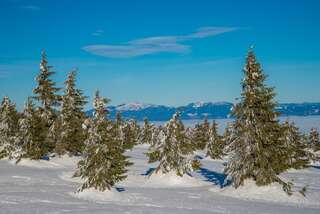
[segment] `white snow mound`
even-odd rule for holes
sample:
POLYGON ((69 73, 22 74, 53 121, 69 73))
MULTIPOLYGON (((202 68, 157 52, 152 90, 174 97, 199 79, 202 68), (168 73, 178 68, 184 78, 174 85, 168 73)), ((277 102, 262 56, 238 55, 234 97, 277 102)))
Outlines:
MULTIPOLYGON (((70 157, 66 155, 63 155, 65 156, 51 158, 49 161, 45 160, 37 160, 25 159, 21 159, 21 161, 16 165, 34 168, 45 169, 57 169, 68 168, 70 167, 75 168, 78 161, 79 161, 79 157, 70 157)), ((16 160, 12 159, 14 160, 9 160, 9 163, 14 164, 16 164, 16 160)))
POLYGON ((92 188, 88 189, 86 189, 81 192, 71 192, 70 195, 77 198, 85 200, 92 201, 96 203, 102 203, 112 201, 123 201, 123 198, 120 193, 113 189, 104 191, 105 192, 101 192, 92 188))
POLYGON ((73 177, 74 172, 66 171, 62 172, 59 176, 60 179, 61 177, 61 179, 66 181, 80 184, 84 182, 80 177, 73 177))
MULTIPOLYGON (((58 164, 51 161, 43 160, 35 160, 27 159, 23 159, 16 165, 22 166, 34 168, 45 169, 55 169, 60 168, 62 167, 58 164)), ((16 164, 16 160, 10 160, 9 162, 12 164, 16 164)))
POLYGON ((224 188, 215 187, 209 189, 209 191, 221 194, 225 196, 247 200, 267 201, 279 203, 290 204, 306 205, 320 207, 320 201, 318 200, 320 197, 320 193, 310 192, 306 191, 306 198, 298 192, 294 192, 291 196, 287 195, 283 190, 281 185, 277 183, 273 183, 267 186, 257 186, 253 180, 246 180, 243 186, 241 186, 236 189, 233 186, 229 186, 224 188))
POLYGON ((197 179, 188 175, 183 175, 183 177, 178 176, 175 172, 171 172, 164 174, 161 172, 157 172, 159 173, 154 173, 149 177, 147 177, 145 182, 143 186, 145 187, 156 188, 166 188, 168 187, 173 188, 178 187, 176 188, 185 187, 198 187, 207 185, 209 184, 205 182, 197 179))

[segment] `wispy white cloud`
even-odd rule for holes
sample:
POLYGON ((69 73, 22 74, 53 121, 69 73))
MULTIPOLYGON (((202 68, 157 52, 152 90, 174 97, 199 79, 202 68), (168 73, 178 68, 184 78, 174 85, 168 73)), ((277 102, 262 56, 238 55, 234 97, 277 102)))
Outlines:
POLYGON ((187 53, 191 51, 191 46, 183 44, 183 42, 198 39, 215 36, 221 34, 234 31, 240 29, 233 27, 205 27, 199 29, 195 32, 190 34, 185 35, 173 36, 164 36, 150 37, 132 40, 120 45, 106 45, 102 44, 85 46, 81 49, 93 54, 107 57, 120 58, 126 58, 159 53, 187 53))
POLYGON ((99 29, 97 30, 91 34, 93 35, 91 36, 102 36, 104 32, 104 30, 99 29))
POLYGON ((237 30, 240 28, 230 27, 205 27, 198 29, 195 33, 188 35, 187 38, 193 39, 200 38, 204 38, 217 35, 224 33, 230 32, 233 31, 237 30))
POLYGON ((39 11, 41 8, 39 6, 33 5, 25 5, 20 7, 23 8, 21 9, 32 11, 39 11))

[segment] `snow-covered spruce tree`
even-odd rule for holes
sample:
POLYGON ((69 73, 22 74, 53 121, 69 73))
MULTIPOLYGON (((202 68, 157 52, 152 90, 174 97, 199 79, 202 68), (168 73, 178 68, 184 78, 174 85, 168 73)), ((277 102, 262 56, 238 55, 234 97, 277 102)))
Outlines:
POLYGON ((19 160, 22 158, 39 159, 49 152, 47 148, 44 143, 47 138, 47 132, 46 123, 36 111, 33 103, 31 98, 28 99, 23 112, 22 117, 19 121, 19 136, 21 143, 22 151, 20 155, 19 160))
POLYGON ((85 180, 78 191, 82 191, 87 188, 94 188, 100 191, 110 190, 116 183, 126 178, 127 166, 131 165, 124 154, 125 150, 122 145, 122 144, 117 135, 116 126, 111 121, 106 119, 107 113, 105 106, 110 100, 100 97, 98 90, 95 96, 93 105, 94 109, 94 118, 92 119, 88 129, 88 137, 85 142, 86 147, 85 147, 83 159, 79 161, 77 170, 74 175, 76 177, 80 177, 85 180))
POLYGON ((139 140, 140 128, 136 121, 137 120, 131 119, 124 123, 124 126, 122 127, 123 139, 123 144, 125 149, 131 149, 137 144, 139 140))
POLYGON ((320 151, 320 146, 319 133, 316 128, 312 128, 310 131, 309 138, 309 144, 311 148, 314 152, 320 151))
POLYGON ((16 112, 16 107, 14 103, 11 103, 10 99, 6 96, 2 100, 0 108, 0 159, 5 158, 3 157, 15 158, 15 153, 17 149, 18 137, 17 133, 18 129, 18 125, 19 115, 17 111, 16 112))
POLYGON ((198 150, 204 150, 210 139, 209 132, 210 128, 210 124, 207 119, 206 117, 204 121, 205 122, 196 124, 193 130, 193 134, 192 140, 195 146, 195 149, 198 150))
POLYGON ((175 113, 172 118, 161 130, 158 136, 160 138, 158 143, 151 145, 149 151, 147 155, 149 158, 149 163, 159 161, 159 166, 153 171, 157 174, 160 170, 164 174, 168 173, 172 171, 177 175, 182 177, 185 173, 189 173, 191 171, 200 167, 200 162, 192 157, 193 151, 193 147, 190 139, 187 137, 184 125, 183 124, 180 119, 180 113, 175 113))
POLYGON ((228 153, 229 151, 229 145, 233 140, 234 136, 233 135, 232 128, 233 130, 232 125, 232 123, 228 122, 223 135, 224 147, 224 153, 228 153))
POLYGON ((131 119, 127 121, 122 120, 121 116, 119 112, 117 112, 115 122, 115 129, 116 127, 118 137, 122 143, 123 146, 125 150, 131 149, 137 144, 139 139, 138 139, 140 131, 140 129, 138 125, 135 120, 131 119))
POLYGON ((244 184, 245 179, 253 179, 258 186, 267 185, 273 182, 278 182, 282 184, 285 191, 289 194, 291 193, 291 183, 287 183, 280 179, 278 175, 284 168, 281 156, 282 157, 286 152, 280 139, 281 133, 280 124, 278 120, 279 113, 275 112, 276 102, 273 100, 275 95, 273 88, 269 88, 265 84, 266 75, 263 72, 259 63, 256 61, 256 56, 251 48, 248 53, 244 70, 244 78, 242 82, 242 89, 241 100, 233 109, 232 114, 236 119, 232 126, 232 134, 233 138, 229 145, 230 153, 230 158, 226 167, 225 171, 235 187, 236 188, 244 184))
POLYGON ((60 122, 56 120, 57 116, 57 112, 55 108, 57 106, 59 106, 61 98, 57 93, 60 89, 56 87, 51 77, 55 73, 51 71, 52 66, 47 65, 46 53, 43 50, 42 57, 40 65, 40 74, 36 77, 37 87, 32 90, 34 94, 33 98, 42 105, 37 109, 37 114, 39 114, 46 124, 47 134, 47 139, 43 142, 50 152, 53 151, 56 142, 58 138, 56 137, 59 135, 59 131, 61 127, 60 122))
POLYGON ((67 152, 71 154, 79 154, 83 152, 84 146, 84 142, 86 135, 85 131, 82 127, 83 122, 86 118, 84 111, 84 106, 87 102, 87 97, 84 96, 81 90, 76 89, 76 71, 69 72, 65 85, 64 95, 62 97, 61 109, 61 113, 59 118, 61 127, 61 134, 58 141, 55 149, 58 154, 63 154, 67 152))
POLYGON ((122 126, 123 126, 124 122, 119 111, 118 113, 117 111, 115 121, 115 125, 120 131, 122 126))
POLYGON ((33 93, 36 95, 32 97, 37 101, 39 101, 41 105, 40 110, 41 116, 47 120, 50 126, 52 124, 56 116, 54 107, 59 106, 60 104, 61 97, 56 93, 59 92, 60 88, 55 87, 55 84, 52 79, 50 79, 53 74, 55 74, 55 72, 51 71, 52 66, 48 66, 47 63, 48 64, 45 51, 42 52, 42 57, 40 65, 40 72, 38 76, 36 77, 37 87, 33 89, 33 93))
POLYGON ((208 134, 209 132, 209 137, 208 142, 207 142, 205 147, 206 155, 207 156, 211 157, 213 159, 220 159, 223 157, 224 153, 224 144, 223 137, 218 134, 218 124, 214 121, 213 121, 211 126, 209 129, 208 134))
POLYGON ((307 141, 305 137, 300 133, 298 128, 296 127, 294 123, 290 123, 286 120, 282 126, 282 128, 283 138, 282 136, 283 143, 285 147, 286 152, 286 156, 284 160, 287 169, 292 168, 298 169, 307 167, 309 163, 310 154, 307 150, 307 141))
POLYGON ((152 145, 156 144, 158 137, 157 138, 158 131, 157 127, 155 125, 151 124, 147 118, 144 118, 144 123, 141 129, 141 131, 139 137, 139 142, 142 144, 147 144, 152 145))

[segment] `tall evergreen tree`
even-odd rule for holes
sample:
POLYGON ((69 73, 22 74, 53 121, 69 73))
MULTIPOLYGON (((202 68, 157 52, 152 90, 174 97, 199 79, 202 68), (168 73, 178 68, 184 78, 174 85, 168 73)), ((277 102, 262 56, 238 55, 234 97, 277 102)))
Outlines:
POLYGON ((62 95, 61 113, 59 118, 61 121, 61 135, 58 142, 56 147, 56 151, 60 154, 64 154, 66 152, 73 154, 78 154, 82 152, 84 148, 85 132, 82 127, 82 125, 86 117, 84 111, 84 106, 87 102, 87 97, 84 96, 81 90, 76 89, 76 71, 69 72, 69 74, 65 83, 65 89, 63 97, 62 95))
POLYGON ((87 188, 94 188, 100 191, 110 190, 116 183, 126 178, 127 166, 131 165, 124 154, 125 150, 117 134, 116 126, 109 120, 106 119, 108 111, 104 107, 110 100, 100 97, 99 93, 97 90, 94 100, 94 117, 92 120, 88 130, 88 137, 85 142, 86 146, 83 159, 79 161, 77 170, 74 176, 83 178, 85 181, 78 190, 81 191, 87 188))
POLYGON ((32 97, 42 105, 37 109, 37 114, 39 114, 44 121, 45 125, 43 131, 47 131, 46 139, 43 143, 49 152, 53 151, 59 135, 60 135, 61 127, 60 121, 56 119, 58 115, 55 107, 59 106, 61 98, 57 93, 61 89, 56 87, 55 88, 55 83, 51 78, 55 72, 51 71, 52 66, 47 65, 48 63, 46 58, 46 54, 43 50, 42 57, 40 65, 40 74, 36 77, 37 87, 33 89, 34 96, 32 97))
POLYGON ((5 157, 14 158, 14 154, 17 148, 16 148, 18 141, 17 135, 18 127, 19 114, 16 110, 16 108, 15 104, 11 102, 9 98, 6 95, 1 102, 0 111, 0 159, 5 157))
POLYGON ((313 150, 315 152, 320 151, 320 146, 319 133, 316 128, 312 128, 310 131, 309 138, 309 142, 310 146, 313 150))
POLYGON ((35 95, 33 98, 41 103, 41 107, 40 110, 42 117, 43 117, 48 121, 50 126, 53 122, 55 117, 55 112, 54 107, 59 105, 60 97, 57 93, 60 89, 60 88, 55 87, 55 84, 51 78, 51 77, 55 72, 51 71, 52 67, 47 65, 48 64, 45 51, 42 52, 42 57, 40 65, 40 72, 36 79, 37 83, 38 83, 37 87, 32 91, 35 95))
POLYGON ((160 134, 157 136, 160 138, 158 143, 154 145, 150 146, 150 150, 147 154, 150 163, 154 162, 159 161, 159 165, 154 172, 157 173, 160 171, 165 174, 173 171, 179 176, 183 176, 184 174, 189 172, 200 167, 200 162, 192 157, 193 152, 193 148, 192 144, 188 138, 187 138, 184 126, 180 119, 180 114, 176 113, 170 121, 162 128, 160 134))
POLYGON ((218 134, 218 125, 214 120, 208 132, 209 138, 208 142, 206 144, 205 148, 206 152, 206 156, 208 156, 212 158, 213 159, 220 159, 223 157, 224 153, 224 144, 223 137, 218 134))
POLYGON ((209 131, 210 129, 210 124, 207 119, 206 117, 204 121, 205 122, 196 124, 193 131, 193 135, 192 139, 194 144, 195 144, 195 149, 197 149, 201 150, 205 149, 205 148, 208 143, 210 139, 209 131))
POLYGON ((266 76, 263 72, 259 63, 257 62, 256 57, 252 49, 248 53, 244 70, 244 78, 242 82, 242 89, 241 100, 233 109, 232 114, 236 119, 233 125, 232 135, 234 138, 230 145, 231 152, 229 161, 225 169, 226 172, 236 188, 243 184, 246 179, 253 179, 257 185, 267 185, 273 182, 278 182, 282 184, 285 191, 291 194, 291 184, 283 181, 278 177, 284 163, 281 163, 281 158, 285 153, 284 147, 279 139, 281 135, 281 131, 280 124, 278 120, 279 113, 275 112, 276 102, 273 100, 275 95, 274 89, 266 86, 265 83, 266 76))
POLYGON ((31 98, 28 98, 27 102, 24 109, 22 117, 19 122, 19 135, 22 145, 22 152, 19 158, 20 159, 22 158, 39 159, 41 158, 49 152, 48 149, 44 143, 47 138, 47 134, 46 123, 36 111, 33 103, 31 98))

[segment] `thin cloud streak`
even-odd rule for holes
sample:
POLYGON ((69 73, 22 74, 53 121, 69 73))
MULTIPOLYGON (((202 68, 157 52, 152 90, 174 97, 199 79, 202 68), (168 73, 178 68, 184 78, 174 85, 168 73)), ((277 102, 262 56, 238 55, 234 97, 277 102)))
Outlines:
POLYGON ((104 30, 97 30, 91 34, 93 35, 91 36, 102 36, 104 32, 104 30))
POLYGON ((20 7, 25 10, 34 11, 39 11, 41 8, 39 6, 33 5, 27 5, 20 7))
POLYGON ((238 30, 240 28, 230 27, 204 27, 199 29, 195 32, 191 34, 178 36, 166 36, 150 37, 132 40, 120 45, 106 45, 102 44, 85 46, 82 49, 92 54, 106 57, 117 58, 127 58, 160 53, 188 53, 191 51, 191 47, 187 45, 182 44, 183 42, 192 40, 196 39, 200 39, 215 36, 221 34, 238 30))

